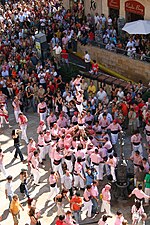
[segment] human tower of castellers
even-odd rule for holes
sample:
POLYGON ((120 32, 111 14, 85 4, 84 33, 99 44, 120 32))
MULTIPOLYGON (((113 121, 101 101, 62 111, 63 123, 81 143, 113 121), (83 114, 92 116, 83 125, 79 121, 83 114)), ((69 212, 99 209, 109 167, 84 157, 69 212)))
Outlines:
MULTIPOLYGON (((55 111, 49 111, 46 103, 43 98, 37 106, 37 111, 41 120, 37 129, 38 139, 37 144, 31 136, 28 140, 27 130, 28 122, 27 116, 22 113, 20 108, 21 103, 18 97, 15 97, 12 104, 16 121, 19 125, 19 129, 12 129, 12 138, 14 141, 15 151, 14 158, 16 159, 18 155, 23 163, 28 163, 28 170, 22 169, 20 176, 21 183, 20 186, 20 192, 24 194, 28 199, 29 214, 31 222, 30 224, 40 224, 39 220, 40 212, 36 213, 36 207, 34 199, 30 198, 30 194, 28 190, 28 178, 33 175, 33 184, 35 187, 40 185, 40 173, 39 169, 43 168, 46 160, 50 160, 51 170, 49 178, 50 193, 47 201, 54 201, 57 207, 57 215, 56 224, 71 225, 80 223, 83 211, 87 211, 87 217, 91 218, 100 212, 104 213, 98 223, 100 225, 106 225, 108 217, 111 217, 111 185, 116 182, 116 171, 118 161, 116 147, 119 133, 122 132, 122 128, 117 119, 113 119, 112 115, 105 108, 96 121, 93 115, 85 108, 83 103, 84 99, 84 92, 82 88, 82 76, 79 75, 70 82, 71 90, 71 98, 75 104, 75 110, 72 115, 66 112, 64 105, 59 111, 59 100, 55 111), (20 148, 20 137, 27 143, 27 160, 25 160, 20 148), (104 174, 109 177, 109 181, 101 188, 101 184, 104 178, 104 174), (64 204, 70 202, 70 209, 66 212, 64 204)), ((131 210, 132 216, 132 224, 145 224, 147 217, 143 207, 149 203, 150 193, 150 174, 149 161, 150 154, 148 151, 148 160, 143 157, 142 138, 141 134, 136 130, 131 136, 131 143, 132 153, 130 158, 134 165, 134 183, 135 187, 129 196, 135 195, 134 205, 131 210)), ((19 209, 14 212, 15 202, 19 202, 17 206, 23 208, 19 201, 18 196, 14 194, 13 185, 13 177, 7 174, 3 160, 5 155, 0 149, 0 168, 7 180, 5 187, 5 193, 10 202, 9 208, 14 220, 14 224, 18 224, 19 220, 19 209)), ((5 121, 9 126, 8 113, 6 103, 6 96, 0 90, 0 110, 1 128, 5 121)), ((122 213, 119 209, 116 213, 115 222, 109 223, 115 225, 128 224, 122 213)), ((147 130, 145 134, 148 147, 150 144, 150 122, 148 117, 145 129, 147 130)), ((143 106, 148 107, 149 101, 143 106)), ((150 112, 147 107, 146 112, 150 112)))

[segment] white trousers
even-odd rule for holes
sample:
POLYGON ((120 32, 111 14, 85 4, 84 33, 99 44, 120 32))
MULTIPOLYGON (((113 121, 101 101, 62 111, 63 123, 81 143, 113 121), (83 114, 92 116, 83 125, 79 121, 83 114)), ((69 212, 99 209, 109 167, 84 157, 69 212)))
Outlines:
POLYGON ((113 146, 114 145, 117 143, 118 139, 118 134, 115 134, 111 133, 111 138, 113 146))
POLYGON ((6 179, 7 177, 7 173, 4 165, 2 164, 0 164, 0 169, 3 174, 5 177, 6 179))
POLYGON ((84 205, 82 209, 82 212, 86 210, 88 213, 88 217, 91 217, 92 208, 92 204, 93 205, 91 200, 87 202, 84 201, 84 205))
POLYGON ((37 184, 39 183, 40 176, 40 172, 36 169, 32 168, 32 172, 34 179, 34 183, 37 184))
POLYGON ((82 102, 80 105, 76 104, 76 108, 77 108, 80 114, 81 114, 83 110, 83 107, 82 102))
POLYGON ((42 161, 45 157, 45 148, 43 147, 39 147, 40 152, 39 155, 39 161, 41 164, 42 161))
POLYGON ((45 156, 47 154, 48 154, 50 149, 50 145, 48 145, 44 147, 45 156))
POLYGON ((62 164, 60 163, 59 165, 55 165, 53 162, 53 169, 55 172, 59 172, 60 177, 64 176, 63 175, 62 164))
POLYGON ((72 162, 73 161, 69 160, 65 159, 65 162, 67 166, 67 169, 70 171, 68 172, 72 172, 73 167, 72 162))
POLYGON ((104 211, 104 209, 109 216, 111 212, 110 211, 110 204, 106 201, 102 200, 101 210, 102 214, 104 211))
POLYGON ((20 125, 20 128, 22 132, 21 137, 21 139, 25 140, 26 143, 28 143, 27 133, 26 132, 27 128, 27 124, 22 124, 24 125, 20 125))
MULTIPOLYGON (((150 196, 150 188, 145 188, 145 194, 149 196, 150 196)), ((149 203, 149 199, 145 198, 145 203, 149 203)))
POLYGON ((80 188, 84 188, 85 187, 83 179, 78 175, 74 175, 74 187, 78 187, 79 184, 80 186, 80 188))
POLYGON ((112 178, 113 176, 113 181, 116 181, 115 169, 116 168, 112 166, 110 167, 112 178))
POLYGON ((5 118, 4 116, 0 116, 0 128, 3 126, 4 120, 6 124, 10 124, 9 123, 5 118))
POLYGON ((54 198, 59 192, 59 190, 57 186, 57 185, 54 187, 50 187, 50 193, 48 197, 48 200, 50 200, 54 198))
POLYGON ((143 151, 142 144, 136 145, 133 144, 132 147, 133 145, 133 151, 137 151, 137 149, 140 153, 142 157, 143 154, 143 151))
POLYGON ((18 123, 18 119, 19 113, 22 111, 18 110, 14 110, 15 120, 16 118, 16 123, 18 123))
POLYGON ((45 121, 47 113, 47 112, 43 113, 40 113, 40 121, 43 121, 41 120, 45 121))

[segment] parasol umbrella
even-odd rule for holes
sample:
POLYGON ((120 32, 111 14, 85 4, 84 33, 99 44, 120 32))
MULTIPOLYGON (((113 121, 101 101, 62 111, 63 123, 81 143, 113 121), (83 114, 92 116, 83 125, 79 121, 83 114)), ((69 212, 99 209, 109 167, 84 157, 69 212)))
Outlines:
POLYGON ((145 35, 150 33, 150 20, 137 20, 139 21, 129 22, 131 23, 126 23, 124 27, 123 26, 122 30, 125 31, 130 34, 145 34, 145 35))

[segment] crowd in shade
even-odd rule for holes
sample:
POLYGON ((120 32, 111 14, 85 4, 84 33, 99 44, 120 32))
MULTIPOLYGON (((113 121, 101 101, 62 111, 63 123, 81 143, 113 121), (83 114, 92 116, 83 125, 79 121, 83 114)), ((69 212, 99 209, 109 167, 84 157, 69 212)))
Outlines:
MULTIPOLYGON (((40 225, 41 214, 36 207, 37 198, 31 197, 32 193, 29 189, 29 180, 36 189, 40 184, 40 172, 46 164, 50 162, 50 170, 47 186, 50 187, 48 199, 43 199, 46 203, 53 202, 56 206, 57 217, 55 221, 55 225, 66 225, 81 224, 82 220, 82 214, 87 212, 87 217, 91 218, 96 217, 101 213, 101 217, 98 223, 100 225, 106 225, 112 216, 111 200, 113 193, 113 187, 117 182, 118 165, 120 159, 118 143, 118 137, 126 132, 124 139, 130 140, 131 146, 129 159, 132 163, 134 168, 133 175, 134 181, 133 188, 127 195, 129 202, 131 196, 134 195, 134 202, 131 208, 132 225, 144 224, 147 219, 145 208, 149 204, 150 192, 150 90, 145 88, 141 80, 137 83, 129 82, 125 88, 101 83, 97 86, 92 79, 88 81, 80 73, 65 83, 65 74, 59 74, 62 66, 70 67, 68 60, 68 49, 77 52, 78 39, 83 45, 86 36, 89 41, 94 39, 93 29, 105 28, 108 23, 106 37, 111 29, 110 37, 114 38, 117 34, 111 18, 106 19, 104 15, 94 17, 95 21, 93 28, 89 14, 85 21, 83 13, 83 6, 82 1, 76 2, 72 11, 64 8, 60 0, 35 1, 37 0, 21 1, 11 0, 0 6, 0 88, 0 129, 1 133, 8 127, 12 129, 12 137, 15 149, 14 160, 19 157, 21 162, 27 165, 27 169, 22 169, 19 178, 21 183, 17 194, 13 187, 13 173, 9 175, 4 163, 5 153, 0 149, 0 169, 6 179, 5 194, 8 201, 8 207, 15 225, 18 225, 21 213, 20 208, 24 211, 24 207, 20 204, 18 195, 22 192, 28 206, 29 225, 40 225), (49 49, 46 57, 41 59, 38 55, 35 46, 35 35, 38 31, 45 33, 49 49), (29 137, 27 128, 29 123, 28 112, 39 118, 39 125, 35 124, 37 138, 29 137), (19 125, 17 130, 13 127, 9 119, 9 109, 10 103, 13 108, 15 123, 19 125), (26 148, 26 154, 22 153, 20 146, 20 139, 24 140, 26 148), (69 209, 64 208, 69 202, 69 209)), ((84 58, 87 72, 98 74, 98 65, 96 61, 91 65, 90 55, 86 50, 84 58)), ((122 225, 128 224, 123 211, 118 210, 113 221, 109 225, 122 225)), ((3 221, 3 214, 0 218, 3 221)))

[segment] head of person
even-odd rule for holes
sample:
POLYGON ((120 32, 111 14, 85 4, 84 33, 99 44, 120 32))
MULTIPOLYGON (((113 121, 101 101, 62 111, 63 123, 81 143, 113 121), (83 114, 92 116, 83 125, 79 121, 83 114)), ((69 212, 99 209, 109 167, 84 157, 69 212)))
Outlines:
POLYGON ((35 215, 35 207, 31 207, 29 211, 29 215, 30 217, 35 215))
POLYGON ((72 215, 72 213, 69 209, 66 213, 67 218, 68 217, 71 217, 72 215))
POLYGON ((105 184, 105 189, 106 191, 110 191, 111 189, 111 187, 108 183, 106 186, 105 184))
POLYGON ((140 153, 137 149, 135 152, 135 156, 138 156, 136 157, 140 156, 140 153))
POLYGON ((13 196, 13 200, 16 201, 19 199, 17 194, 14 194, 13 196))
POLYGON ((62 196, 66 196, 68 192, 68 190, 66 189, 62 189, 62 193, 61 191, 62 196))
POLYGON ((82 157, 77 157, 77 162, 80 163, 82 162, 82 157))
POLYGON ((137 200, 135 203, 135 205, 138 211, 140 209, 141 205, 141 201, 137 200))
POLYGON ((29 143, 33 143, 34 140, 31 136, 29 139, 29 143))
POLYGON ((139 184, 138 187, 139 190, 142 190, 143 187, 142 184, 139 184))
POLYGON ((116 213, 117 216, 120 217, 123 215, 121 211, 119 209, 116 213))
POLYGON ((92 185, 87 185, 86 187, 87 191, 90 191, 92 187, 92 185))
POLYGON ((75 195, 76 197, 80 197, 80 192, 76 192, 75 195))
POLYGON ((102 221, 105 222, 107 221, 107 215, 103 215, 102 217, 102 221))
POLYGON ((12 180, 13 178, 10 174, 7 178, 7 182, 8 180, 9 184, 12 180))
POLYGON ((99 185, 98 184, 98 183, 95 179, 93 182, 94 187, 95 186, 99 185))
POLYGON ((69 170, 65 170, 66 177, 67 176, 71 175, 70 174, 69 170))
POLYGON ((64 221, 65 217, 65 215, 60 215, 59 218, 60 221, 64 221))
POLYGON ((56 150, 58 153, 61 151, 60 147, 57 147, 56 150))
POLYGON ((33 154, 34 154, 34 157, 38 157, 39 153, 36 149, 33 154))

